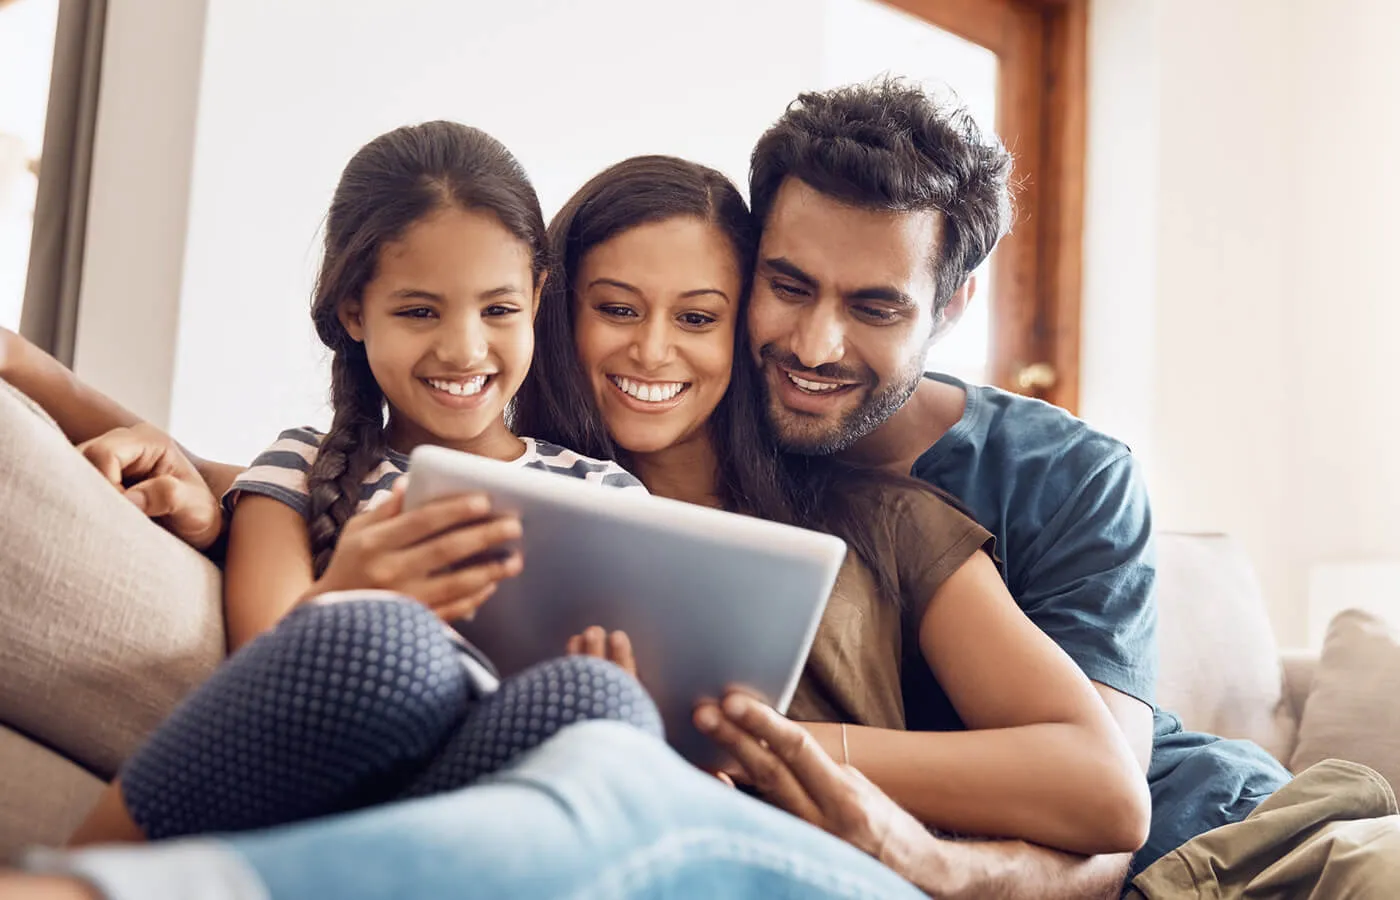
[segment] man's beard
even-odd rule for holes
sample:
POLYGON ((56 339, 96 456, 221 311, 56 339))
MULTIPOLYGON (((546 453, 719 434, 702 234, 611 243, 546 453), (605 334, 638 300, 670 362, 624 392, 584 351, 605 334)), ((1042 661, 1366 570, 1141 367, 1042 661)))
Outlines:
POLYGON ((814 433, 802 424, 819 427, 825 423, 825 419, 787 409, 775 395, 767 376, 761 380, 766 396, 769 424, 778 443, 784 451, 802 455, 819 456, 841 453, 872 433, 903 407, 916 390, 922 378, 922 367, 916 365, 911 371, 903 373, 893 382, 882 386, 872 372, 848 372, 835 366, 812 369, 803 366, 794 358, 766 345, 759 353, 766 363, 776 363, 796 373, 809 372, 819 377, 860 382, 867 385, 865 396, 856 407, 843 415, 835 427, 814 433))

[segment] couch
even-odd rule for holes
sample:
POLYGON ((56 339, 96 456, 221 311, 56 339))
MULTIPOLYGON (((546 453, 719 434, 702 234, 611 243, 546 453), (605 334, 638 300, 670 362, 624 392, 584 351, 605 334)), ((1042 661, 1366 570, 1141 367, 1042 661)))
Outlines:
MULTIPOLYGON (((85 813, 124 758, 189 689, 209 674, 224 654, 219 572, 210 562, 149 521, 98 476, 40 410, 0 380, 0 859, 26 844, 61 842, 85 813)), ((1256 741, 1286 763, 1293 760, 1319 661, 1317 656, 1279 653, 1255 579, 1237 543, 1222 535, 1162 534, 1160 538, 1161 704, 1180 713, 1188 727, 1256 741)))

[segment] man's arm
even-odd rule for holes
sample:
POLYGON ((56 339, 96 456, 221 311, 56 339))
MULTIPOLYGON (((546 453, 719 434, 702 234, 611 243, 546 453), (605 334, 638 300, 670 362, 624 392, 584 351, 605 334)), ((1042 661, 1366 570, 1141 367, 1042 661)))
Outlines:
POLYGON ((738 763, 755 786, 776 805, 863 850, 930 895, 944 900, 979 898, 987 900, 1106 900, 1120 896, 1130 861, 1129 854, 1082 857, 1018 841, 952 840, 935 836, 855 768, 836 763, 805 729, 747 695, 734 693, 718 704, 708 703, 697 709, 694 723, 738 763))
POLYGON ((924 885, 916 873, 910 880, 931 896, 953 900, 976 898, 983 900, 1117 900, 1121 895, 1131 861, 1131 854, 1104 855, 1083 857, 1019 841, 940 840, 935 852, 938 858, 919 869, 942 876, 937 883, 924 885))

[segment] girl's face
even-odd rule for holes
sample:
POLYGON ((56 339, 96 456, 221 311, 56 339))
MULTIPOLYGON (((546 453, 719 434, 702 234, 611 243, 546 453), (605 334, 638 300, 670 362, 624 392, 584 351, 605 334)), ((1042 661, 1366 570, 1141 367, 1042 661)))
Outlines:
POLYGON ((698 218, 679 217, 632 228, 591 249, 581 261, 575 287, 577 351, 608 431, 618 446, 633 454, 654 453, 704 435, 704 426, 728 388, 742 284, 740 265, 728 240, 719 228, 698 218))
POLYGON ((524 378, 533 354, 533 313, 537 306, 539 286, 533 283, 530 249, 489 214, 449 206, 410 225, 399 240, 382 246, 374 275, 360 299, 342 303, 340 318, 351 337, 364 344, 371 370, 390 406, 390 443, 404 452, 421 443, 438 444, 472 452, 483 452, 482 443, 507 436, 502 413, 524 378))

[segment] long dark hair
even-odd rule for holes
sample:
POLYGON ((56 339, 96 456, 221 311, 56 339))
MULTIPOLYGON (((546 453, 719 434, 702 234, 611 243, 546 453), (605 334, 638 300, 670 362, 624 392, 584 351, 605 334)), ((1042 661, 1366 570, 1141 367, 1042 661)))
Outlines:
MULTIPOLYGON (((746 291, 757 251, 758 236, 746 203, 734 184, 722 172, 675 157, 654 155, 630 158, 599 173, 575 193, 548 225, 549 248, 557 269, 545 284, 536 323, 536 359, 514 401, 512 424, 515 431, 565 446, 589 456, 628 463, 627 454, 614 444, 604 425, 576 350, 576 278, 586 253, 631 228, 681 217, 695 218, 714 225, 730 241, 746 291)), ((785 521, 790 519, 776 446, 765 432, 758 371, 750 362, 749 342, 742 318, 747 301, 740 299, 734 365, 728 389, 706 423, 718 460, 718 494, 725 508, 785 521)))
POLYGON ((362 481, 386 454, 384 410, 385 399, 369 367, 364 345, 352 339, 338 318, 342 302, 359 299, 375 273, 382 246, 401 237, 410 226, 445 206, 489 212, 531 249, 536 282, 545 268, 547 258, 544 221, 538 198, 521 165, 501 143, 478 129, 445 120, 398 128, 370 141, 353 156, 341 175, 326 220, 324 251, 313 298, 312 316, 318 336, 333 355, 331 394, 333 422, 308 473, 309 506, 308 525, 314 571, 318 577, 329 563, 343 525, 357 511, 362 481))
POLYGON ((740 302, 730 385, 709 419, 708 428, 718 461, 719 497, 728 510, 840 536, 871 571, 881 595, 900 600, 898 576, 888 554, 890 521, 883 503, 888 488, 935 492, 922 482, 878 470, 855 467, 835 459, 782 453, 766 421, 762 375, 752 356, 745 318, 758 238, 757 225, 735 185, 721 173, 696 163, 666 156, 642 156, 616 164, 588 181, 549 223, 549 248, 556 267, 545 285, 536 324, 536 358, 514 402, 512 423, 516 432, 547 440, 594 457, 629 461, 608 434, 577 352, 575 283, 584 255, 600 244, 632 228, 677 217, 693 217, 711 223, 725 234, 733 247, 746 291, 740 302))

